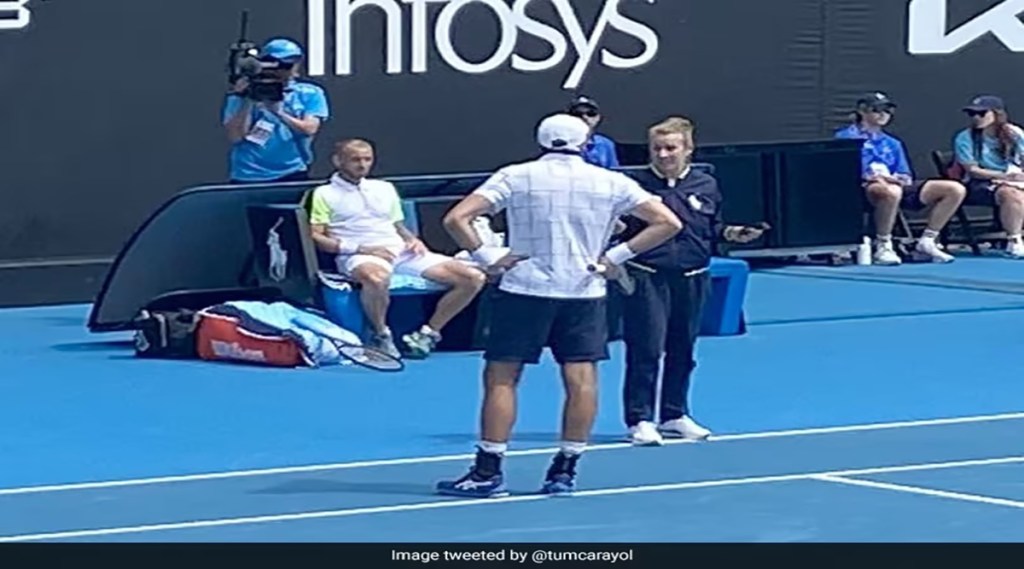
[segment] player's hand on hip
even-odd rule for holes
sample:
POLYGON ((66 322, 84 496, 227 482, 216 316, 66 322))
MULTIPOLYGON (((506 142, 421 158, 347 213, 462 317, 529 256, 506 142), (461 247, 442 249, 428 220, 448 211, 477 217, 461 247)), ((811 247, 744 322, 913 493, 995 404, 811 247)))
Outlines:
POLYGON ((600 272, 604 277, 610 280, 614 280, 620 278, 623 274, 625 270, 624 267, 615 264, 603 255, 598 262, 601 269, 600 272))
POLYGON ((392 251, 385 247, 377 246, 360 246, 358 250, 358 254, 374 256, 385 260, 390 263, 395 261, 396 256, 392 251))
POLYGON ((488 267, 487 270, 490 273, 503 273, 525 260, 529 258, 529 256, 509 253, 488 267))

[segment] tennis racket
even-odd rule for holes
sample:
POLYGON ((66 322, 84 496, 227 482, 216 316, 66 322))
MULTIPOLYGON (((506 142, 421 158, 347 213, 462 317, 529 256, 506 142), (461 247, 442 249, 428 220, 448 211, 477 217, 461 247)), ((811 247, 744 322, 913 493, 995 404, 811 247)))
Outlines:
POLYGON ((350 343, 329 336, 328 340, 337 348, 340 355, 348 361, 365 368, 385 372, 399 372, 405 370, 405 365, 401 358, 398 358, 383 351, 372 347, 350 343))

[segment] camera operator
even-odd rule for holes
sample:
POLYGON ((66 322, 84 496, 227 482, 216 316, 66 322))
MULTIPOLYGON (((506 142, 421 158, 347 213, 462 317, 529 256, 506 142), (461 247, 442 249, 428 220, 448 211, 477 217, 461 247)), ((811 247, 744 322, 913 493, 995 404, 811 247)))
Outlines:
POLYGON ((232 92, 228 94, 223 111, 223 122, 232 146, 230 154, 230 176, 232 183, 260 183, 302 180, 308 179, 308 170, 313 160, 313 140, 323 123, 329 116, 329 106, 324 90, 318 85, 298 80, 300 64, 303 58, 302 48, 293 41, 285 39, 273 39, 264 46, 255 60, 248 60, 232 92))

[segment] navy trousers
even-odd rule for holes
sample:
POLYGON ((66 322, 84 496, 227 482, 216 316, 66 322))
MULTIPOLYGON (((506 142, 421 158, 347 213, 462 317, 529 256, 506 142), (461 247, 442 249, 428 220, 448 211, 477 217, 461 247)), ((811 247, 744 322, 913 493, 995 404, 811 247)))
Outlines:
POLYGON ((710 290, 711 280, 708 270, 688 277, 682 270, 660 270, 654 274, 630 268, 630 273, 636 281, 636 292, 622 299, 623 336, 626 348, 626 374, 623 394, 626 425, 631 427, 642 421, 665 422, 690 414, 689 397, 691 376, 696 366, 695 351, 703 310, 710 290), (659 415, 655 416, 654 409, 659 386, 659 373, 664 355, 664 368, 661 374, 659 415))

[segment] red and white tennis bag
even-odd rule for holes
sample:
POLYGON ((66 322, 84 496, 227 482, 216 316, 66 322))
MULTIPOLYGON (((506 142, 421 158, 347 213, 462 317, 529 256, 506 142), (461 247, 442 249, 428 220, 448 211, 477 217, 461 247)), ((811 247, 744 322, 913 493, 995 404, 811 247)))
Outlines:
POLYGON ((282 302, 271 303, 244 301, 219 304, 200 311, 196 334, 197 353, 201 359, 211 361, 224 361, 276 367, 301 367, 340 364, 344 361, 333 342, 312 330, 329 330, 332 336, 360 346, 361 342, 357 336, 320 317, 282 302))

